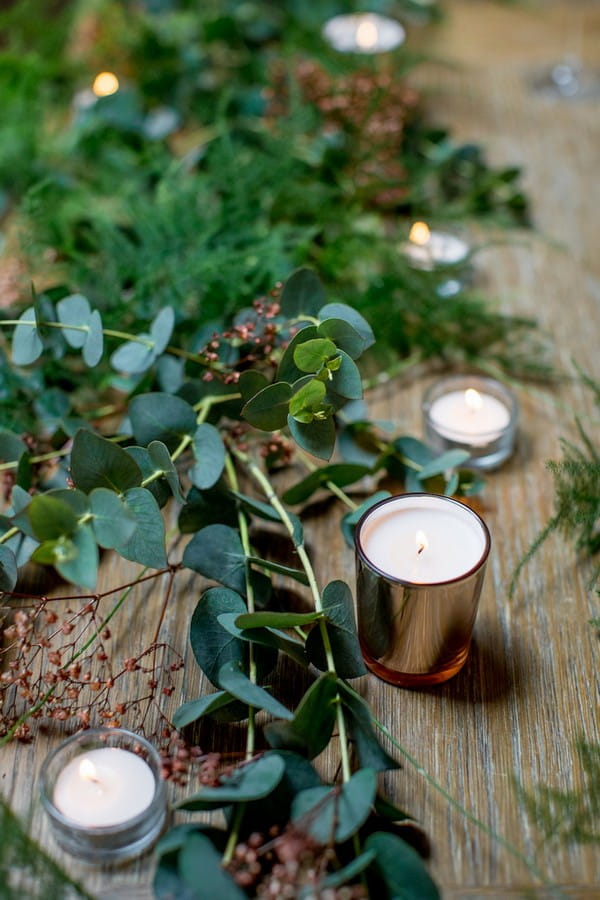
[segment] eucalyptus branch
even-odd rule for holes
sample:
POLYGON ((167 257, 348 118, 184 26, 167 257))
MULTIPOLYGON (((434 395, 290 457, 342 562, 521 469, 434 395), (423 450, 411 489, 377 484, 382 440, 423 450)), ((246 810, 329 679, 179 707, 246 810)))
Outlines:
MULTIPOLYGON (((308 580, 316 612, 323 612, 323 606, 320 592, 314 571, 303 542, 297 541, 294 531, 294 527, 285 507, 275 492, 269 480, 259 466, 244 452, 234 448, 233 453, 246 467, 252 477, 260 487, 268 501, 278 513, 291 538, 308 580)), ((343 780, 348 781, 351 776, 351 770, 348 749, 348 736, 340 696, 336 693, 336 719, 340 748, 343 780)), ((329 671, 336 675, 336 668, 325 619, 319 619, 319 625, 329 671)))

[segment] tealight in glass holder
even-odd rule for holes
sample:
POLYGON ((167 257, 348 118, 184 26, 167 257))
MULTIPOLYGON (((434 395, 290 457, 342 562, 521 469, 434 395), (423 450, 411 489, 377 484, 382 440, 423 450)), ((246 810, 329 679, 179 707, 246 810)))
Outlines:
POLYGON ((479 515, 462 503, 440 495, 414 493, 387 498, 367 510, 356 527, 355 536, 357 618, 358 634, 365 663, 376 676, 397 686, 415 688, 444 682, 456 674, 467 659, 491 544, 489 531, 479 515))
POLYGON ((442 378, 431 385, 424 396, 422 406, 424 437, 429 446, 440 453, 453 449, 462 449, 470 453, 466 465, 483 470, 496 469, 512 455, 516 439, 518 419, 518 404, 515 394, 503 383, 485 376, 460 374, 442 378))
POLYGON ((84 731, 69 738, 47 756, 43 764, 39 780, 41 800, 50 820, 56 841, 66 851, 87 862, 115 862, 135 857, 152 845, 162 830, 166 816, 166 788, 161 776, 161 759, 156 749, 145 739, 126 730, 114 728, 84 731))

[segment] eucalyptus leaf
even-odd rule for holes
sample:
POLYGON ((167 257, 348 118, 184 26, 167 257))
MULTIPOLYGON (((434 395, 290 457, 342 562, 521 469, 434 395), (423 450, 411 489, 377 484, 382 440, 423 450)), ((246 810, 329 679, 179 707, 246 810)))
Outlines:
POLYGON ((322 880, 321 885, 323 889, 332 889, 341 886, 354 879, 362 872, 366 869, 369 864, 375 859, 376 855, 375 850, 369 850, 358 855, 347 865, 328 875, 322 880))
POLYGON ((214 846, 209 837, 199 833, 194 833, 187 837, 179 855, 178 870, 180 876, 189 891, 189 900, 246 900, 247 895, 234 881, 231 875, 223 869, 221 855, 214 846))
POLYGON ((18 571, 17 560, 12 550, 3 544, 0 544, 0 591, 12 591, 17 583, 18 571))
POLYGON ((226 779, 222 779, 222 785, 215 787, 203 787, 200 791, 178 804, 178 809, 195 810, 217 809, 230 804, 259 799, 266 796, 273 791, 282 778, 285 767, 284 761, 276 754, 268 754, 240 768, 235 769, 231 776, 226 779))
POLYGON ((249 423, 260 430, 271 431, 282 429, 286 425, 289 402, 292 394, 292 386, 284 382, 277 382, 267 386, 260 391, 245 404, 242 409, 242 415, 249 423))
POLYGON ((300 371, 306 373, 315 373, 319 371, 326 362, 337 354, 337 347, 330 339, 322 338, 316 338, 299 343, 294 352, 293 358, 295 364, 300 371))
POLYGON ((299 318, 305 315, 314 316, 325 298, 325 292, 322 284, 315 272, 307 268, 301 268, 294 271, 285 282, 280 301, 282 314, 291 319, 299 318))
POLYGON ((330 417, 323 420, 315 420, 309 423, 304 423, 297 421, 289 414, 287 421, 291 435, 300 447, 316 457, 327 460, 331 457, 335 444, 335 426, 333 421, 330 417))
POLYGON ((82 352, 84 361, 88 367, 92 368, 96 366, 102 358, 104 349, 104 339, 101 315, 98 310, 93 310, 89 319, 88 330, 82 352))
POLYGON ((206 715, 209 715, 230 703, 235 698, 225 690, 221 690, 216 692, 185 703, 177 709, 173 715, 173 724, 177 729, 181 729, 206 715))
POLYGON ((235 661, 245 665, 248 657, 248 648, 244 642, 235 638, 219 623, 218 618, 222 613, 242 613, 246 611, 246 606, 241 596, 228 588, 211 588, 203 593, 193 613, 190 626, 190 640, 193 653, 198 664, 207 677, 215 686, 219 686, 218 678, 220 669, 229 661, 235 661))
POLYGON ((214 524, 200 529, 192 538, 185 548, 182 561, 183 565, 210 579, 217 581, 241 595, 246 594, 246 577, 247 565, 245 553, 237 530, 226 525, 214 524))
POLYGON ((112 368, 118 372, 129 374, 139 374, 149 369, 155 360, 155 356, 149 335, 139 334, 140 340, 134 341, 126 341, 121 345, 111 354, 110 361, 112 368))
POLYGON ((64 536, 71 537, 77 529, 78 520, 70 505, 63 500, 48 494, 36 494, 27 508, 27 513, 34 535, 39 541, 54 540, 64 536))
POLYGON ((357 359, 362 353, 365 348, 365 340, 355 327, 345 320, 337 318, 328 318, 321 322, 317 328, 319 335, 330 339, 339 349, 344 351, 353 359, 357 359))
POLYGON ((124 495, 124 504, 136 523, 136 527, 128 541, 118 543, 115 548, 125 558, 152 568, 161 568, 167 565, 165 545, 165 529, 159 506, 151 492, 144 488, 130 488, 124 495))
POLYGON ((348 685, 340 680, 338 684, 340 698, 344 708, 351 738, 354 744, 355 750, 361 766, 368 767, 376 771, 383 771, 400 768, 399 763, 392 758, 380 744, 374 728, 371 710, 365 700, 348 685))
POLYGON ((446 452, 425 465, 419 473, 419 479, 424 480, 433 476, 437 475, 462 464, 469 458, 469 452, 464 450, 454 449, 446 452))
POLYGON ((255 369, 250 369, 241 373, 238 383, 238 387, 242 396, 243 402, 246 403, 253 397, 269 384, 267 377, 261 372, 255 369))
POLYGON ((233 660, 224 664, 219 671, 218 680, 221 687, 239 700, 257 709, 262 709, 279 718, 292 719, 294 714, 289 710, 267 691, 251 681, 241 668, 239 662, 233 660))
POLYGON ((137 526, 136 520, 131 513, 129 508, 120 496, 114 492, 105 488, 95 488, 89 496, 90 508, 93 516, 92 525, 97 543, 103 548, 114 549, 128 542, 137 526))
MULTIPOLYGON (((355 309, 344 304, 334 302, 325 305, 319 311, 319 317, 321 320, 334 319, 340 319, 349 324, 363 339, 363 352, 375 343, 375 338, 370 325, 364 317, 355 309)), ((348 352, 350 351, 345 347, 341 347, 348 352)))
POLYGON ((282 564, 260 558, 259 557, 249 556, 247 562, 258 566, 269 571, 291 578, 305 586, 309 585, 308 577, 305 571, 286 566, 282 564))
POLYGON ((92 431, 81 428, 75 435, 71 453, 71 474, 74 484, 85 493, 90 493, 94 488, 102 487, 121 493, 140 484, 142 479, 142 474, 138 465, 126 451, 114 443, 92 431))
POLYGON ((56 310, 59 322, 65 326, 62 331, 65 340, 72 348, 81 349, 85 345, 88 333, 88 326, 91 315, 91 310, 89 302, 86 297, 80 294, 72 294, 59 300, 56 305, 56 310))
POLYGON ((152 441, 148 446, 147 450, 152 463, 156 467, 154 474, 160 472, 161 476, 165 478, 176 500, 183 503, 185 500, 181 491, 178 473, 172 460, 169 452, 165 444, 160 441, 152 441))
MULTIPOLYGON (((364 664, 354 618, 354 606, 351 591, 346 583, 338 580, 329 583, 322 592, 323 609, 326 615, 325 625, 337 673, 342 678, 355 678, 366 674, 367 670, 364 664)), ((306 652, 310 662, 322 671, 326 671, 329 666, 322 633, 322 624, 311 629, 306 644, 306 652)))
POLYGON ((337 695, 336 676, 332 673, 325 673, 316 680, 304 695, 291 721, 279 721, 267 724, 264 729, 265 736, 270 746, 276 749, 290 750, 311 759, 317 756, 328 744, 333 731, 336 715, 335 702, 337 695))
POLYGON ((219 432, 214 426, 203 422, 197 428, 194 435, 192 446, 196 463, 188 472, 189 477, 196 488, 203 490, 213 487, 220 478, 224 468, 226 455, 223 441, 219 432))
POLYGON ((308 326, 300 329, 293 337, 286 348, 281 359, 277 372, 277 380, 291 384, 295 383, 298 379, 302 377, 303 373, 294 362, 294 358, 297 348, 302 344, 318 337, 318 332, 317 327, 313 325, 308 326))
POLYGON ((70 540, 76 552, 69 558, 56 558, 54 564, 56 569, 63 578, 72 583, 93 589, 96 585, 98 565, 98 548, 91 527, 86 524, 80 524, 70 540))
POLYGON ((32 305, 22 313, 14 330, 12 338, 12 358, 15 365, 28 365, 37 360, 43 351, 43 343, 38 333, 35 313, 35 309, 32 305))
POLYGON ((153 478, 156 474, 156 468, 154 463, 147 448, 134 445, 125 448, 126 452, 132 457, 140 469, 143 481, 147 481, 145 486, 154 496, 160 508, 164 506, 172 495, 172 492, 164 477, 153 478))
POLYGON ((19 460, 23 454, 28 452, 28 448, 18 435, 4 428, 0 428, 0 461, 5 462, 15 462, 19 460))
MULTIPOLYGON (((244 510, 265 520, 275 522, 282 523, 282 519, 278 511, 271 505, 236 491, 229 492, 239 500, 244 510)), ((303 543, 303 527, 301 521, 298 516, 290 512, 286 512, 288 517, 292 523, 293 527, 293 540, 296 546, 303 543)))
POLYGON ((325 410, 326 404, 324 404, 326 389, 324 383, 314 378, 310 378, 307 382, 302 384, 300 388, 294 391, 289 404, 289 412, 292 417, 299 422, 309 423, 315 420, 316 414, 322 414, 325 410))
POLYGON ((150 335, 154 343, 154 353, 155 357, 162 354, 167 347, 171 338, 175 321, 175 317, 173 309, 167 306, 160 311, 154 320, 150 328, 150 335))
POLYGON ((345 487, 357 481, 370 474, 372 470, 370 466, 357 463, 333 463, 326 466, 322 466, 312 472, 301 481, 287 490, 283 495, 284 502, 293 505, 306 501, 316 490, 330 482, 338 487, 345 487))
POLYGON ((301 626, 312 623, 322 618, 322 613, 318 612, 302 613, 281 612, 273 611, 266 611, 264 612, 244 613, 237 618, 235 622, 236 626, 242 629, 264 627, 287 628, 301 627, 301 626))
POLYGON ((324 792, 321 787, 307 789, 298 793, 292 804, 291 819, 298 827, 305 831, 321 844, 325 845, 344 842, 359 830, 371 812, 376 794, 376 774, 372 769, 364 768, 356 772, 342 785, 324 792))
POLYGON ((181 532, 185 534, 196 532, 207 525, 220 523, 233 527, 237 527, 237 512, 236 505, 231 494, 218 488, 202 491, 192 487, 187 497, 186 503, 179 515, 178 525, 181 532))
POLYGON ((343 398, 353 400, 361 399, 362 395, 362 379, 360 373, 356 364, 349 355, 342 350, 338 350, 338 357, 342 361, 338 369, 332 372, 332 376, 328 384, 329 392, 333 391, 337 395, 343 398))
POLYGON ((303 643, 288 636, 285 632, 270 628, 257 628, 241 629, 234 623, 238 617, 235 613, 225 613, 218 617, 219 623, 232 635, 242 640, 280 651, 289 656, 302 666, 307 667, 308 663, 305 652, 303 643))
POLYGON ((179 444, 183 437, 193 435, 196 430, 196 414, 192 406, 178 396, 159 392, 134 395, 129 406, 129 415, 134 436, 139 445, 146 446, 153 441, 162 441, 171 453, 179 444))
POLYGON ((426 870, 421 858, 415 850, 399 837, 387 832, 377 832, 368 836, 364 845, 364 851, 375 851, 376 857, 370 868, 378 878, 377 896, 402 900, 440 900, 440 893, 426 870))

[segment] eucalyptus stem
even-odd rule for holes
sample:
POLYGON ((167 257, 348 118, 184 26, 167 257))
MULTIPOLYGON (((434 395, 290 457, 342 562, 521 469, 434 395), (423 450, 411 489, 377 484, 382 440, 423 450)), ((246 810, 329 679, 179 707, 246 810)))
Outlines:
MULTIPOLYGON (((330 480, 324 481, 324 486, 352 511, 356 510, 358 506, 340 487, 330 480)), ((296 452, 307 469, 312 472, 317 470, 318 466, 312 462, 304 451, 299 448, 296 448, 296 452)))
POLYGON ((13 527, 9 529, 4 533, 0 537, 0 544, 4 543, 14 536, 19 533, 19 529, 17 527, 13 527))
MULTIPOLYGON (((259 484, 268 501, 278 513, 291 538, 306 575, 313 599, 315 611, 320 612, 324 611, 320 592, 313 568, 303 543, 296 540, 294 533, 294 527, 285 507, 275 492, 269 480, 258 465, 246 454, 235 448, 232 452, 242 461, 255 481, 259 484)), ((351 776, 350 760, 348 750, 348 736, 340 696, 336 694, 336 718, 340 747, 343 780, 348 781, 351 776)), ((329 672, 337 675, 331 644, 324 619, 320 619, 319 623, 329 672)))

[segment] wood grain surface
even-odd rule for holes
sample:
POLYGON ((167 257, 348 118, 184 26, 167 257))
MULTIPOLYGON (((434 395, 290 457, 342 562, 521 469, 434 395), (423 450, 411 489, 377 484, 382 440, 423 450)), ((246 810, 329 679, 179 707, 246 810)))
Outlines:
MULTIPOLYGON (((464 669, 449 683, 427 691, 402 691, 367 675, 356 684, 377 715, 425 770, 477 818, 536 860, 545 877, 570 898, 600 897, 600 856, 596 847, 544 845, 522 810, 513 787, 515 778, 529 789, 541 780, 564 790, 581 783, 574 742, 579 736, 598 741, 599 639, 587 620, 600 614, 600 600, 589 588, 590 567, 576 558, 571 541, 552 536, 524 571, 515 599, 508 601, 508 586, 514 565, 552 513, 552 480, 544 461, 560 455, 559 437, 575 437, 573 414, 578 413, 593 432, 594 412, 590 394, 574 382, 550 389, 517 388, 521 409, 521 426, 516 454, 501 470, 488 476, 481 511, 492 533, 493 547, 471 654, 464 669)), ((600 4, 579 2, 516 4, 452 0, 442 26, 410 30, 410 41, 434 59, 418 68, 411 78, 427 94, 432 120, 448 125, 457 139, 482 144, 494 165, 522 165, 535 216, 535 232, 512 232, 476 255, 477 283, 503 311, 536 316, 555 343, 557 365, 573 375, 573 360, 599 378, 600 312, 599 195, 600 99, 555 101, 531 91, 530 82, 540 68, 574 50, 600 69, 600 4)), ((406 761, 402 770, 385 776, 386 788, 400 806, 414 814, 431 839, 430 869, 448 900, 519 897, 536 887, 535 897, 555 896, 503 847, 456 810, 406 761)), ((99 897, 149 898, 153 864, 151 854, 115 870, 90 867, 60 853, 53 841, 34 789, 39 765, 60 734, 58 726, 31 745, 15 745, 1 751, 0 790, 30 825, 32 835, 99 897)), ((187 572, 179 576, 160 629, 160 639, 184 652, 186 666, 165 706, 167 713, 206 688, 190 653, 186 631, 201 588, 200 579, 187 572)), ((338 577, 354 582, 354 558, 337 533, 341 506, 316 504, 307 519, 310 548, 321 584, 338 577)), ((119 617, 112 643, 112 656, 132 656, 151 640, 161 614, 166 585, 152 582, 133 591, 119 617)), ((421 434, 420 400, 432 377, 412 377, 380 387, 368 397, 373 416, 394 420, 399 433, 421 434)), ((100 591, 135 576, 135 567, 110 557, 103 565, 100 591)), ((287 695, 296 674, 283 663, 275 690, 287 695)), ((226 751, 241 750, 245 733, 231 733, 226 751)), ((218 747, 222 736, 201 731, 201 742, 218 747)), ((338 764, 335 758, 322 761, 329 770, 338 764)))

